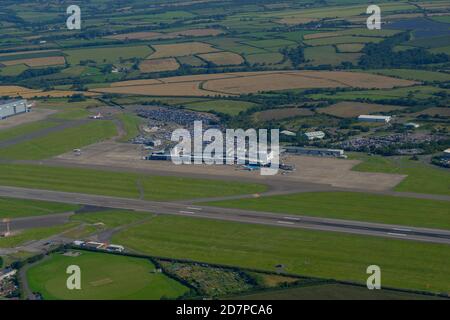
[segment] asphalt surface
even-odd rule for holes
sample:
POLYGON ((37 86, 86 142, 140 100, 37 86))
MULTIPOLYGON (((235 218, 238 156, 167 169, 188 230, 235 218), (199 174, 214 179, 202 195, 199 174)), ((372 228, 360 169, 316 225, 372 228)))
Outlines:
MULTIPOLYGON (((245 223, 266 225, 290 228, 297 228, 347 233, 397 239, 446 244, 450 245, 450 231, 424 228, 420 228, 345 220, 320 218, 242 210, 201 206, 193 204, 158 202, 93 195, 21 188, 7 187, 0 187, 0 196, 24 199, 44 200, 103 207, 132 210, 162 214, 212 219, 245 223)), ((30 219, 28 223, 30 227, 35 226, 36 220, 30 219)), ((25 218, 21 225, 26 227, 25 218)))

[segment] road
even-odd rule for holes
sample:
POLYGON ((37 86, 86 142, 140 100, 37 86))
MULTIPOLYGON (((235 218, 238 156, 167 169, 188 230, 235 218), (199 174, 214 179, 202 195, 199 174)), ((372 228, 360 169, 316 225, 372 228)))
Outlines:
MULTIPOLYGON (((450 245, 450 231, 424 228, 420 228, 345 220, 278 214, 263 212, 201 206, 191 204, 160 202, 104 196, 43 190, 9 187, 0 187, 0 196, 24 199, 42 200, 120 209, 133 210, 158 214, 165 214, 200 218, 204 218, 245 223, 258 224, 290 228, 297 228, 346 233, 416 241, 446 244, 450 245)), ((33 224, 32 219, 29 226, 33 224)))

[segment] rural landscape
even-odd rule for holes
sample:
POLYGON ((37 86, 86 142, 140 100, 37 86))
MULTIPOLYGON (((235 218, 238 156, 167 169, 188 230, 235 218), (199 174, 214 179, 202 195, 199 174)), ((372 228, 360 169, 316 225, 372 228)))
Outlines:
POLYGON ((450 300, 450 2, 438 0, 397 1, 329 0, 134 0, 38 1, 2 0, 0 12, 0 305, 7 300, 160 300, 185 301, 226 300, 450 300), (221 163, 208 164, 206 159, 190 164, 197 154, 189 155, 189 164, 175 165, 172 151, 177 149, 174 133, 181 129, 196 137, 196 124, 202 123, 200 148, 211 146, 217 139, 206 139, 209 130, 225 134, 229 130, 278 131, 279 161, 276 175, 264 175, 264 170, 275 162, 273 147, 264 160, 250 161, 251 139, 244 141, 245 160, 233 155, 230 164, 226 147, 221 163), (379 28, 370 28, 369 6, 376 4, 381 11, 379 28), (71 5, 80 9, 80 27, 70 27, 71 5), (372 269, 382 277, 371 286, 372 269))

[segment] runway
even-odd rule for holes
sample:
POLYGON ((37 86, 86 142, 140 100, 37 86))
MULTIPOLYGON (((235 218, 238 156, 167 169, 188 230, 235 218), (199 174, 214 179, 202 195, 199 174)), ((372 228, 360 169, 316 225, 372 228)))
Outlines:
MULTIPOLYGON (((184 216, 198 218, 205 218, 245 223, 266 225, 289 228, 296 228, 345 233, 415 241, 446 244, 450 245, 450 231, 444 230, 400 226, 356 221, 278 214, 263 212, 202 206, 191 204, 160 202, 104 196, 22 188, 8 187, 0 187, 0 196, 24 199, 42 200, 102 207, 131 210, 161 214, 184 216)), ((29 227, 34 226, 35 221, 29 218, 29 227)), ((26 227, 26 219, 21 222, 22 226, 26 227)))

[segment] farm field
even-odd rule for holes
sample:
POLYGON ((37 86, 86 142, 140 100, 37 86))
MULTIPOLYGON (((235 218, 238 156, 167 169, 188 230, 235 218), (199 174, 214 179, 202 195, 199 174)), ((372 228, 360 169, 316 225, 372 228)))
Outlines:
POLYGON ((350 235, 338 233, 301 230, 200 219, 168 216, 158 216, 143 224, 130 228, 115 235, 113 241, 146 254, 208 262, 274 271, 277 264, 284 264, 286 272, 309 276, 349 280, 365 283, 367 266, 374 264, 382 266, 384 286, 420 289, 435 292, 448 292, 450 288, 447 283, 448 271, 440 266, 449 259, 450 249, 445 245, 428 244, 416 242, 350 235), (426 256, 428 259, 416 259, 420 256, 426 256), (398 259, 400 254, 403 259, 398 259))
POLYGON ((318 192, 316 193, 305 193, 289 195, 263 197, 255 199, 232 200, 216 202, 209 202, 208 205, 249 210, 262 211, 328 218, 362 221, 420 227, 443 229, 450 229, 450 222, 448 218, 447 201, 417 199, 347 192, 318 192))
POLYGON ((211 100, 207 101, 195 102, 189 103, 185 103, 184 106, 189 109, 192 110, 203 112, 213 111, 231 115, 236 115, 243 111, 245 111, 253 107, 257 106, 257 104, 251 102, 232 100, 211 100))
POLYGON ((307 64, 311 63, 314 65, 338 65, 344 62, 355 62, 359 59, 360 55, 359 53, 355 53, 345 54, 336 52, 335 46, 323 46, 307 47, 305 50, 305 57, 309 63, 307 64))
POLYGON ((343 101, 330 106, 324 108, 320 108, 318 111, 321 113, 329 114, 330 115, 345 118, 354 118, 360 115, 371 114, 377 114, 401 109, 403 107, 395 106, 363 103, 359 102, 347 102, 343 101))
POLYGON ((446 81, 450 81, 450 74, 441 72, 436 72, 423 70, 401 69, 388 69, 390 70, 383 69, 372 71, 374 73, 388 76, 392 76, 401 78, 406 79, 420 81, 428 81, 432 82, 434 81, 438 82, 440 81, 444 82, 446 81))
POLYGON ((188 288, 160 273, 153 273, 155 267, 148 259, 143 259, 119 256, 109 254, 80 251, 80 255, 73 257, 56 253, 28 270, 27 278, 32 291, 41 293, 44 299, 50 300, 71 299, 95 300, 112 299, 155 300, 163 298, 176 298, 187 292, 188 288), (83 271, 82 284, 82 290, 68 290, 66 286, 67 275, 65 271, 68 265, 77 264, 83 271))
POLYGON ((2 185, 82 193, 103 195, 130 198, 139 198, 140 192, 138 185, 142 185, 142 191, 146 200, 163 201, 210 197, 227 196, 258 193, 266 191, 266 186, 261 184, 229 182, 214 180, 190 179, 186 178, 153 176, 123 172, 111 171, 30 165, 12 165, 0 164, 0 177, 2 185))
POLYGON ((234 53, 228 52, 216 52, 218 53, 213 53, 199 54, 198 57, 209 62, 219 66, 236 65, 242 64, 245 60, 239 55, 234 53))
POLYGON ((172 57, 189 56, 195 54, 207 53, 220 51, 209 44, 200 42, 188 42, 186 43, 173 44, 159 45, 154 45, 152 46, 155 51, 149 58, 154 59, 172 57))
POLYGON ((173 58, 168 58, 164 59, 144 60, 143 60, 139 66, 140 71, 144 73, 160 72, 177 70, 180 66, 177 61, 173 58))
POLYGON ((254 116, 257 120, 267 121, 276 120, 280 120, 293 117, 302 116, 310 116, 314 115, 314 112, 306 108, 297 108, 291 107, 293 108, 279 108, 268 110, 263 111, 255 113, 254 116))
POLYGON ((78 49, 74 49, 63 51, 67 56, 67 60, 71 65, 75 65, 80 64, 80 61, 85 60, 91 60, 95 61, 99 63, 113 63, 118 62, 120 58, 127 59, 131 58, 136 57, 144 58, 152 53, 152 50, 147 46, 132 46, 128 47, 114 47, 110 48, 106 47, 94 48, 78 49))
POLYGON ((22 59, 14 60, 2 61, 2 64, 6 66, 22 65, 23 64, 29 67, 37 67, 48 66, 61 65, 65 64, 66 61, 65 61, 64 57, 59 56, 57 57, 52 57, 36 58, 22 59))
POLYGON ((90 90, 94 92, 166 96, 185 96, 236 95, 269 91, 295 89, 348 87, 371 88, 387 88, 411 86, 416 82, 383 76, 373 75, 365 73, 346 72, 308 71, 286 71, 284 72, 261 72, 229 73, 209 75, 185 76, 159 79, 162 83, 157 82, 153 79, 136 82, 125 82, 112 84, 110 88, 98 88, 90 90))
POLYGON ((34 216, 40 216, 58 213, 62 213, 74 211, 80 208, 80 206, 76 205, 67 204, 43 201, 27 200, 23 200, 8 198, 0 198, 0 220, 6 218, 18 218, 34 216))

